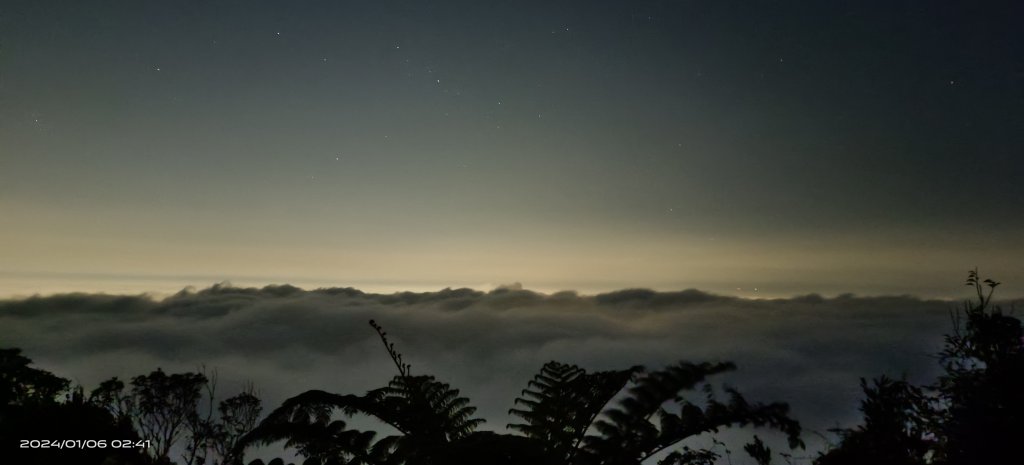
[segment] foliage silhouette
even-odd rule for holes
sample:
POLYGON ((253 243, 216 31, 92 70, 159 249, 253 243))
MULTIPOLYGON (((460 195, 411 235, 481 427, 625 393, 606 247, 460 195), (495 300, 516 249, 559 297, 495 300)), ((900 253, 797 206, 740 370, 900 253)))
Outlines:
POLYGON ((744 451, 756 461, 758 465, 769 465, 771 462, 771 449, 765 446, 763 442, 756 434, 752 442, 744 445, 744 451))
MULTIPOLYGON (((705 378, 736 368, 731 363, 681 363, 650 373, 640 366, 625 370, 588 373, 580 367, 549 361, 522 392, 510 414, 524 421, 508 426, 523 435, 519 436, 474 431, 484 421, 471 417, 476 410, 450 386, 430 376, 415 376, 380 326, 370 320, 399 373, 385 388, 373 389, 363 396, 334 394, 318 390, 308 391, 285 401, 240 442, 240 447, 284 441, 306 459, 305 464, 450 464, 473 463, 611 465, 638 464, 690 437, 729 426, 768 426, 786 432, 793 447, 801 446, 799 424, 788 417, 788 407, 783 403, 751 404, 734 389, 727 388, 728 402, 717 401, 705 378), (349 430, 345 421, 332 419, 334 413, 370 415, 393 427, 399 434, 378 439, 374 431, 349 430), (704 385, 703 407, 682 397, 680 392, 693 389, 704 385), (622 397, 614 407, 607 406, 615 397, 622 397)), ((696 463, 718 456, 713 452, 684 449, 668 457, 663 463, 696 463)))
POLYGON ((660 452, 676 445, 686 439, 703 433, 716 432, 721 428, 732 426, 765 426, 777 429, 787 434, 791 447, 802 447, 799 423, 788 417, 788 406, 783 403, 761 404, 748 402, 737 390, 730 388, 724 389, 729 396, 727 403, 716 400, 711 384, 703 384, 704 398, 702 407, 680 395, 683 391, 692 390, 704 382, 707 377, 736 369, 732 363, 699 363, 680 362, 661 370, 638 374, 633 386, 626 391, 627 395, 615 407, 605 410, 594 426, 597 433, 585 437, 581 452, 573 463, 610 465, 638 464, 660 452), (678 408, 678 413, 671 411, 667 407, 678 408))
POLYGON ((295 447, 307 464, 383 464, 388 463, 429 464, 438 463, 437 456, 454 443, 467 438, 483 420, 472 418, 475 408, 470 406, 468 399, 459 396, 459 391, 431 376, 412 376, 410 364, 405 364, 381 327, 371 321, 399 372, 386 387, 371 390, 363 396, 334 394, 318 390, 310 390, 286 401, 240 441, 240 447, 256 443, 267 444, 285 439, 287 447, 295 447), (376 439, 378 433, 371 431, 350 430, 344 421, 331 419, 335 409, 349 416, 360 414, 371 416, 393 427, 399 434, 376 439))
POLYGON ((864 415, 864 425, 848 430, 836 430, 842 440, 842 445, 816 460, 819 465, 833 465, 871 463, 882 465, 915 465, 927 463, 928 454, 934 447, 934 441, 929 439, 929 426, 933 413, 931 403, 920 388, 902 380, 897 381, 883 376, 873 381, 873 386, 869 386, 865 379, 860 379, 865 396, 860 408, 864 415))
MULTIPOLYGON (((544 444, 544 449, 559 463, 588 465, 638 464, 690 437, 733 425, 771 426, 788 434, 792 447, 801 446, 799 424, 787 416, 788 408, 785 404, 750 404, 735 390, 727 389, 731 399, 726 403, 716 401, 709 386, 705 385, 704 409, 683 398, 680 392, 694 389, 709 376, 734 369, 731 363, 701 364, 682 362, 659 371, 648 372, 642 367, 589 374, 581 368, 556 362, 548 362, 515 402, 525 408, 509 410, 527 423, 508 426, 544 444), (605 408, 614 397, 619 396, 629 383, 633 384, 614 408, 605 408), (680 411, 672 414, 668 407, 673 405, 680 411)), ((714 459, 718 455, 710 451, 687 448, 669 456, 666 463, 696 463, 714 459)))
POLYGON ((137 449, 81 448, 21 448, 21 440, 29 439, 53 441, 72 438, 83 440, 109 440, 113 438, 134 441, 140 439, 129 423, 120 421, 104 409, 86 401, 81 388, 68 389, 70 382, 46 371, 31 367, 31 360, 23 356, 18 349, 0 349, 0 395, 4 396, 0 408, 0 444, 4 445, 2 460, 6 463, 15 463, 21 465, 49 465, 67 463, 79 465, 148 465, 150 460, 137 449))
POLYGON ((919 387, 882 377, 871 387, 861 380, 867 398, 861 403, 866 423, 856 428, 840 431, 841 444, 816 460, 819 465, 840 465, 860 463, 965 465, 970 464, 1006 465, 1020 463, 1019 439, 1024 437, 1024 330, 1020 321, 992 304, 992 296, 999 283, 990 279, 982 280, 976 269, 969 272, 966 285, 973 288, 978 301, 967 301, 953 316, 953 332, 945 336, 945 346, 938 357, 944 372, 934 385, 919 387))
POLYGON ((508 427, 542 443, 546 453, 562 462, 569 463, 573 460, 587 430, 611 399, 622 390, 635 374, 641 371, 642 367, 635 367, 628 370, 588 373, 580 367, 551 361, 547 363, 522 392, 522 397, 515 399, 515 404, 524 407, 509 409, 510 414, 522 419, 525 423, 508 425, 508 427))
POLYGON ((134 430, 142 437, 153 442, 148 450, 151 461, 156 464, 174 464, 170 457, 171 450, 178 445, 184 465, 238 465, 243 459, 234 452, 238 441, 253 428, 262 409, 260 400, 255 396, 251 387, 237 395, 221 401, 217 406, 218 417, 213 415, 216 386, 216 375, 212 380, 203 373, 188 372, 169 375, 158 369, 149 374, 133 377, 129 387, 116 377, 106 380, 90 393, 89 403, 104 409, 134 430), (200 410, 204 397, 209 406, 205 415, 200 410))
POLYGON ((129 391, 124 393, 125 384, 116 378, 106 381, 91 393, 90 398, 97 404, 105 407, 111 412, 131 419, 140 436, 152 441, 151 456, 156 463, 172 463, 169 457, 170 449, 190 430, 189 426, 198 423, 194 421, 201 396, 201 390, 209 380, 201 373, 180 373, 168 375, 159 368, 150 374, 137 376, 132 379, 129 391))
POLYGON ((67 390, 70 383, 68 380, 58 377, 47 371, 36 368, 29 367, 31 360, 21 354, 21 350, 16 348, 10 349, 0 349, 0 405, 49 404, 59 395, 67 390))
POLYGON ((1024 330, 1020 320, 1004 313, 1001 307, 991 305, 992 294, 999 283, 989 279, 981 281, 976 269, 968 274, 967 285, 973 287, 978 298, 978 303, 965 303, 962 310, 954 320, 954 332, 946 337, 946 347, 939 356, 945 372, 935 387, 943 409, 936 421, 938 425, 936 434, 940 442, 936 460, 953 465, 972 463, 1003 464, 1019 463, 1020 451, 1018 442, 1024 435, 1024 330))
POLYGON ((210 445, 216 455, 220 458, 219 463, 223 465, 235 465, 241 463, 242 457, 236 454, 237 445, 246 434, 254 429, 262 410, 262 402, 255 394, 251 386, 243 392, 220 402, 218 408, 220 415, 220 420, 212 425, 210 445))

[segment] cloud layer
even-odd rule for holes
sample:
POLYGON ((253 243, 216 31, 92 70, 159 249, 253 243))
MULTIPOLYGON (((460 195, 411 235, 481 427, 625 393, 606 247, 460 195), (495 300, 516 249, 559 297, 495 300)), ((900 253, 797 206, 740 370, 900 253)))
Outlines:
POLYGON ((927 382, 937 373, 936 353, 948 328, 953 302, 908 297, 804 296, 785 299, 753 300, 709 294, 696 290, 667 292, 633 289, 589 296, 569 292, 541 294, 509 286, 488 292, 457 288, 425 293, 368 294, 348 287, 307 291, 287 285, 257 289, 217 285, 200 291, 186 290, 160 301, 144 296, 73 294, 0 301, 0 345, 20 347, 42 367, 91 388, 110 376, 131 377, 161 367, 165 370, 195 370, 201 365, 218 372, 221 392, 232 393, 248 382, 254 383, 270 409, 291 396, 311 388, 357 393, 386 384, 395 370, 368 322, 371 318, 382 324, 416 373, 431 373, 461 389, 475 403, 491 429, 503 429, 513 399, 542 364, 553 359, 593 369, 620 368, 640 364, 653 368, 678 360, 732 360, 740 370, 718 380, 737 386, 754 400, 785 400, 808 429, 820 430, 857 420, 858 378, 889 374, 927 382))

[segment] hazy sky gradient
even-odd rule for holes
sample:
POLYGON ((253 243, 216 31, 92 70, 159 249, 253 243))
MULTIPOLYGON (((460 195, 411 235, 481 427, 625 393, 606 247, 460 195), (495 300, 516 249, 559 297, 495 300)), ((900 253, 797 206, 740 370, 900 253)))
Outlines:
POLYGON ((67 2, 4 1, 0 16, 0 296, 65 291, 163 291, 227 280, 243 284, 355 285, 370 290, 431 289, 521 282, 531 289, 593 292, 627 287, 690 288, 751 296, 854 292, 944 296, 973 265, 1006 283, 1010 295, 1024 294, 1024 182, 1024 36, 1019 25, 1024 5, 1008 2, 384 1, 67 2))

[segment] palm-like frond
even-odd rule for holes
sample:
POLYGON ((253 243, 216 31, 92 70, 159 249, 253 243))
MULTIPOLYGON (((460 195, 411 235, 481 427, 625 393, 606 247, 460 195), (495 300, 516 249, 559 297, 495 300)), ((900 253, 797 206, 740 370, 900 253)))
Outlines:
POLYGON ((469 405, 469 399, 459 396, 460 390, 451 388, 447 383, 437 381, 433 376, 396 376, 386 387, 373 390, 363 397, 357 408, 346 410, 350 414, 356 411, 374 416, 392 425, 405 434, 422 438, 426 441, 446 443, 463 438, 473 432, 484 420, 471 417, 477 409, 469 405))
POLYGON ((430 457, 446 445, 469 436, 484 420, 471 417, 477 410, 456 390, 430 376, 411 376, 411 366, 405 363, 381 327, 371 321, 400 373, 385 387, 372 390, 363 396, 334 394, 317 390, 308 391, 286 401, 240 441, 240 449, 255 443, 268 443, 285 440, 288 447, 296 447, 303 456, 325 463, 377 464, 430 463, 430 457), (345 422, 330 420, 337 410, 350 417, 358 414, 372 416, 395 428, 401 434, 373 442, 376 433, 345 429, 345 422))
POLYGON ((438 448, 469 435, 484 420, 472 418, 475 408, 468 405, 468 399, 459 396, 459 391, 429 376, 396 376, 387 387, 372 390, 364 396, 341 395, 318 391, 309 391, 287 400, 240 441, 240 448, 257 443, 266 444, 286 440, 286 447, 295 447, 304 457, 343 459, 341 463, 364 464, 408 463, 422 461, 438 448), (384 438, 374 444, 375 433, 345 429, 345 422, 331 421, 332 413, 340 411, 349 416, 360 414, 372 416, 392 426, 400 432, 400 436, 384 438))
POLYGON ((238 442, 239 449, 255 444, 267 444, 284 440, 286 447, 293 447, 303 456, 317 463, 366 464, 386 463, 374 453, 375 431, 348 430, 344 421, 331 421, 332 413, 337 409, 348 411, 359 407, 365 400, 358 396, 333 394, 322 391, 312 390, 289 399, 271 413, 255 428, 238 442))
POLYGON ((782 403, 764 404, 751 404, 737 391, 728 388, 729 400, 724 403, 715 399, 708 385, 704 408, 684 399, 680 392, 694 389, 709 376, 735 369, 732 363, 705 363, 697 364, 682 362, 662 370, 641 376, 616 407, 606 410, 602 419, 593 424, 597 434, 586 436, 578 463, 595 464, 635 464, 687 438, 706 432, 716 432, 720 427, 753 425, 774 427, 788 434, 792 446, 799 446, 799 424, 787 416, 788 406, 782 403), (679 413, 672 413, 664 407, 673 404, 678 406, 679 413))
POLYGON ((520 397, 515 400, 515 405, 522 407, 510 409, 510 414, 524 420, 524 423, 512 424, 507 426, 543 443, 546 452, 560 460, 570 460, 587 429, 611 398, 625 386, 639 367, 626 370, 589 373, 577 366, 552 361, 547 363, 522 392, 520 397))

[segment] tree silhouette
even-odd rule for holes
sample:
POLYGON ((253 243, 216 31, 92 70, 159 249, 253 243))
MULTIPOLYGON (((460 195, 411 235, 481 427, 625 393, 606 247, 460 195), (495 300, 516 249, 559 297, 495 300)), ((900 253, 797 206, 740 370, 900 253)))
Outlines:
MULTIPOLYGON (((399 374, 385 387, 372 390, 363 396, 334 394, 318 390, 308 391, 285 401, 239 443, 241 448, 258 443, 267 444, 283 440, 306 459, 305 464, 456 464, 469 463, 514 464, 635 465, 693 436, 728 426, 770 426, 788 434, 792 447, 801 446, 799 424, 787 416, 788 408, 784 403, 750 404, 735 390, 727 388, 728 402, 719 402, 704 381, 709 376, 734 369, 732 363, 698 364, 683 362, 651 373, 638 366, 625 370, 588 373, 580 367, 549 361, 528 385, 509 413, 524 421, 508 426, 524 436, 519 436, 474 431, 483 420, 472 418, 475 409, 454 389, 430 376, 415 376, 380 326, 371 321, 399 374), (334 413, 371 415, 394 428, 399 434, 378 439, 374 431, 349 430, 345 421, 332 419, 334 413), (705 385, 703 407, 684 399, 680 393, 700 385, 705 385), (617 395, 622 398, 613 408, 608 405, 617 395)), ((692 464, 718 456, 713 452, 683 448, 667 457, 665 464, 692 464)))
POLYGON ((523 419, 525 423, 508 425, 508 427, 542 443, 544 451, 561 463, 571 463, 588 429, 613 396, 620 392, 635 374, 641 371, 641 366, 626 370, 589 373, 577 366, 552 361, 547 363, 522 392, 522 397, 515 399, 515 404, 524 407, 510 409, 510 414, 523 419))
POLYGON ((295 447, 308 464, 389 464, 393 463, 424 464, 440 463, 436 459, 448 446, 469 436, 483 420, 472 418, 475 408, 470 406, 468 399, 459 396, 459 391, 431 376, 411 376, 411 366, 403 362, 401 354, 396 350, 381 327, 371 321, 399 372, 387 386, 372 390, 362 396, 334 394, 318 390, 308 391, 285 401, 239 443, 241 448, 254 443, 271 443, 285 439, 287 447, 295 447), (345 421, 331 419, 335 410, 349 416, 360 414, 371 416, 393 427, 399 434, 375 440, 377 435, 374 431, 349 430, 345 421))
POLYGON ((67 390, 70 383, 68 380, 58 377, 47 371, 36 368, 30 367, 31 360, 21 354, 21 350, 16 348, 0 349, 0 405, 21 405, 50 403, 67 390))
POLYGON ((941 443, 938 459, 953 465, 973 463, 1002 464, 1019 463, 1020 453, 1019 440, 1024 437, 1024 330, 1020 320, 1004 313, 1001 307, 991 305, 992 294, 999 283, 990 279, 981 280, 976 269, 969 272, 966 284, 973 287, 978 298, 977 303, 966 302, 954 322, 954 332, 946 336, 946 347, 939 356, 945 372, 936 386, 940 400, 945 408, 938 422, 939 426, 937 433, 941 443))
POLYGON ((69 463, 80 465, 148 465, 149 461, 137 448, 85 448, 81 447, 21 448, 20 442, 27 439, 52 441, 65 439, 86 440, 137 440, 138 436, 129 423, 120 421, 104 409, 86 401, 81 388, 68 389, 69 381, 44 370, 31 367, 31 360, 23 356, 19 349, 0 349, 0 396, 4 400, 0 405, 0 443, 3 447, 0 457, 0 462, 24 465, 47 465, 69 463), (62 400, 59 394, 65 394, 62 400))
POLYGON ((242 457, 236 454, 237 447, 244 435, 253 430, 262 411, 262 401, 256 396, 253 388, 249 387, 244 392, 220 402, 218 406, 219 421, 213 425, 211 441, 211 447, 219 459, 215 462, 223 465, 240 465, 242 457))
MULTIPOLYGON (((706 377, 735 369, 732 363, 699 363, 680 362, 661 370, 648 372, 639 366, 622 372, 607 372, 599 376, 605 382, 595 389, 601 396, 594 396, 583 382, 574 385, 585 392, 558 395, 549 397, 570 399, 569 405, 576 403, 587 406, 579 415, 566 415, 564 431, 576 433, 593 429, 593 433, 585 435, 565 456, 565 463, 585 465, 616 465, 637 464, 694 436, 729 426, 767 426, 781 430, 788 435, 791 447, 801 447, 799 424, 788 417, 788 406, 782 403, 762 404, 748 402, 736 389, 726 388, 730 400, 723 403, 716 399, 710 385, 704 383, 706 377), (691 390, 702 384, 704 393, 703 407, 683 397, 681 392, 691 390), (596 416, 594 406, 601 407, 620 392, 623 396, 614 406, 600 410, 596 416), (633 385, 623 392, 623 377, 633 385), (589 417, 592 422, 584 425, 578 419, 589 417), (583 398, 597 400, 580 402, 574 400, 583 398)), ((553 409, 543 401, 525 404, 538 407, 516 415, 528 419, 530 428, 519 428, 530 432, 535 425, 542 431, 559 431, 558 420, 542 413, 553 409), (534 424, 534 416, 542 420, 534 424)), ((689 463, 710 457, 711 452, 685 449, 669 456, 666 463, 689 463)), ((550 436, 555 442, 546 449, 560 452, 564 446, 559 434, 535 436, 540 440, 550 436)), ((573 390, 574 383, 570 380, 557 389, 573 390)), ((542 386, 542 391, 550 389, 536 379, 531 386, 542 386)), ((527 390, 525 394, 535 399, 538 395, 527 390)), ((543 369, 538 379, 547 382, 543 369)))
POLYGON ((982 280, 976 270, 970 270, 966 284, 975 290, 977 301, 967 301, 953 316, 953 332, 945 336, 945 347, 938 357, 944 373, 934 385, 919 387, 882 377, 871 388, 862 380, 866 398, 862 403, 865 425, 840 431, 841 444, 816 460, 819 465, 839 465, 864 463, 965 465, 970 464, 1006 465, 1020 463, 1020 438, 1024 437, 1024 332, 1020 320, 1007 314, 998 306, 992 304, 992 296, 999 283, 990 279, 982 280))
POLYGON ((149 452, 156 463, 172 463, 169 457, 170 449, 188 432, 190 423, 194 422, 201 395, 201 390, 209 380, 201 373, 180 373, 168 375, 159 368, 150 374, 137 376, 132 379, 129 391, 124 393, 125 384, 116 378, 105 381, 89 396, 93 401, 117 415, 131 419, 139 435, 153 442, 149 452))
POLYGON ((216 407, 218 415, 214 416, 216 391, 216 373, 211 378, 202 373, 189 372, 168 375, 159 369, 149 374, 134 377, 127 390, 125 383, 116 377, 106 380, 90 393, 89 403, 103 408, 120 421, 139 431, 143 437, 153 442, 148 452, 155 463, 171 464, 170 451, 180 444, 181 458, 185 465, 199 465, 210 463, 217 465, 236 465, 243 459, 234 452, 238 441, 254 427, 262 410, 261 402, 251 386, 241 393, 220 402, 216 407), (208 404, 205 413, 199 411, 204 402, 208 404))
POLYGON ((864 416, 864 425, 849 430, 836 430, 842 440, 842 445, 817 459, 818 465, 838 465, 871 463, 881 465, 922 465, 928 462, 928 458, 935 445, 929 430, 934 413, 929 400, 920 388, 902 380, 898 381, 883 376, 873 381, 873 386, 869 386, 865 380, 861 378, 861 386, 865 396, 860 408, 864 416))

